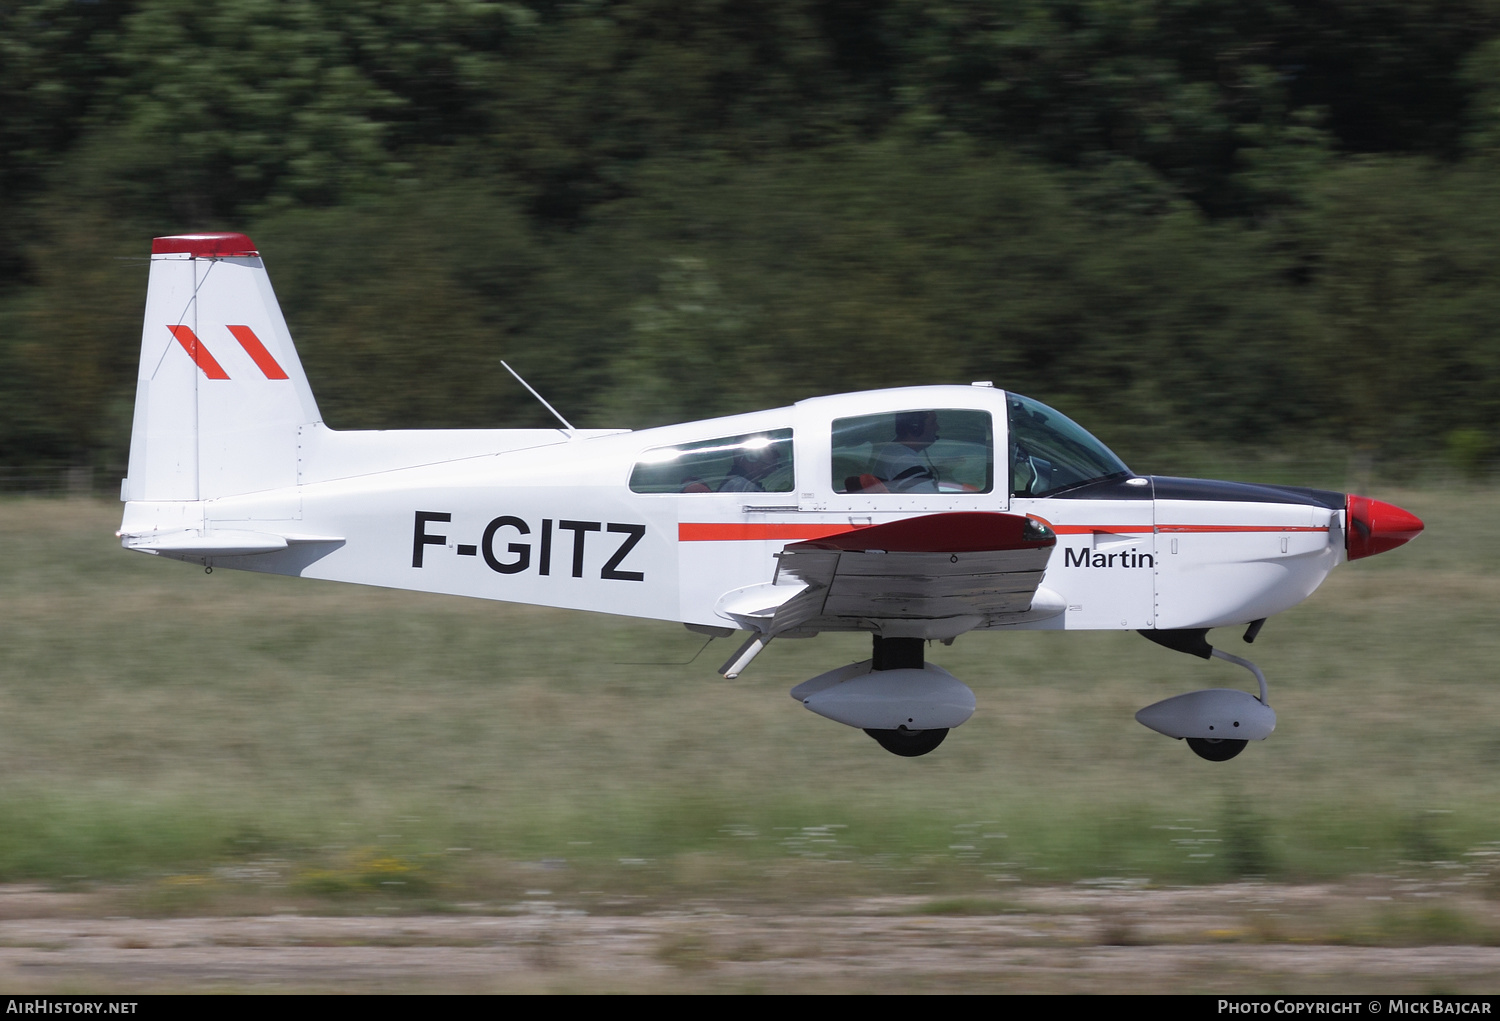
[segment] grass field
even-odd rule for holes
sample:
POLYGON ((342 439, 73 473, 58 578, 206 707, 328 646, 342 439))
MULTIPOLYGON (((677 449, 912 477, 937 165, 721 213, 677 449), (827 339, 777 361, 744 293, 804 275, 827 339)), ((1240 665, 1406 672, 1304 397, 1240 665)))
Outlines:
MULTIPOLYGON (((775 645, 736 683, 713 673, 731 646, 721 641, 684 666, 702 642, 680 626, 188 567, 118 549, 118 504, 32 499, 0 501, 0 881, 125 882, 163 913, 236 899, 436 907, 508 897, 535 885, 639 905, 707 894, 772 901, 830 894, 925 893, 937 897, 1003 896, 1011 884, 1114 878, 1189 884, 1254 875, 1289 882, 1406 869, 1453 870, 1500 895, 1500 629, 1500 493, 1378 492, 1424 517, 1428 532, 1409 547, 1340 569, 1308 603, 1269 622, 1254 648, 1280 719, 1277 734, 1227 764, 1208 763, 1132 721, 1135 709, 1176 692, 1248 681, 1238 668, 1173 654, 1129 633, 969 635, 929 656, 975 688, 980 710, 935 753, 913 761, 888 755, 862 734, 809 714, 786 695, 803 678, 867 655, 867 638, 841 635, 775 645)), ((1210 639, 1236 652, 1244 648, 1227 630, 1210 639)))

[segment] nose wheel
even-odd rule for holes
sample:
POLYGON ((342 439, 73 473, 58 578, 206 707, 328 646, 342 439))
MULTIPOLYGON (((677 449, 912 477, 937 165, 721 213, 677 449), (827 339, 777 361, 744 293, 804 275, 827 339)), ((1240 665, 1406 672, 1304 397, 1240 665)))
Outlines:
MULTIPOLYGON (((1152 641, 1171 649, 1207 659, 1220 659, 1244 668, 1255 677, 1259 691, 1258 697, 1236 689, 1209 689, 1186 693, 1151 705, 1136 714, 1138 722, 1169 737, 1185 740, 1192 753, 1207 761, 1224 762, 1233 759, 1244 750, 1249 740, 1264 740, 1275 729, 1275 714, 1268 704, 1268 686, 1263 672, 1251 661, 1214 648, 1205 641, 1206 628, 1178 631, 1140 632, 1152 641)), ((1260 622, 1254 622, 1245 636, 1248 642, 1258 631, 1260 622)))

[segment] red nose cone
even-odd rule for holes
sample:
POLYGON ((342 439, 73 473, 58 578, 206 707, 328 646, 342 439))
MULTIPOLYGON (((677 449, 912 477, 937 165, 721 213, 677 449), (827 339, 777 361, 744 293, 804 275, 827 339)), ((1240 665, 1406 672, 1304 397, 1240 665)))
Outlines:
POLYGON ((1424 525, 1420 519, 1403 509, 1391 504, 1349 493, 1346 503, 1347 516, 1346 541, 1347 559, 1352 560, 1367 557, 1393 549, 1411 540, 1423 531, 1424 525))

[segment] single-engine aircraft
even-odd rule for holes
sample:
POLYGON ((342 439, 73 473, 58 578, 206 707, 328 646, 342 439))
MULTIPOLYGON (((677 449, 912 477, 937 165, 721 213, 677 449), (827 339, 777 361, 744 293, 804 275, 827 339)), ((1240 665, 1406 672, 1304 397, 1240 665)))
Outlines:
POLYGON ((872 658, 830 670, 795 687, 791 695, 813 712, 865 731, 898 756, 926 755, 975 711, 975 693, 925 656, 926 646, 978 630, 1132 629, 1168 649, 1238 664, 1256 677, 1258 693, 1216 687, 1178 695, 1141 710, 1136 719, 1212 761, 1228 760, 1275 728, 1264 675, 1252 662, 1210 646, 1207 630, 1234 624, 1252 642, 1267 618, 1306 599, 1337 564, 1393 549, 1418 535, 1423 522, 1397 506, 1360 496, 1305 488, 1137 475, 1087 431, 1045 404, 989 384, 915 387, 811 398, 789 407, 639 431, 574 429, 560 414, 557 429, 336 431, 324 425, 258 251, 242 233, 158 237, 153 243, 123 520, 118 534, 125 548, 196 564, 677 621, 706 636, 750 635, 719 671, 733 679, 774 639, 856 630, 872 634, 872 658))

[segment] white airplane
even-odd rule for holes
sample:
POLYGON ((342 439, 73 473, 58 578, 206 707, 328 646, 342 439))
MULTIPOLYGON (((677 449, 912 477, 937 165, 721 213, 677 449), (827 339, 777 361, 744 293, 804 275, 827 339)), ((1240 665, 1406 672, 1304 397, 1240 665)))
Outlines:
POLYGON ((1275 728, 1264 676, 1253 663, 1208 645, 1207 630, 1236 624, 1252 642, 1266 619, 1306 599, 1337 564, 1399 547, 1422 531, 1422 521, 1396 506, 1359 496, 1304 488, 1136 475, 1090 433, 1038 401, 985 384, 892 389, 809 399, 779 409, 637 431, 559 428, 522 430, 334 431, 324 425, 259 254, 246 236, 224 232, 154 240, 121 537, 124 548, 197 564, 676 621, 709 636, 750 635, 719 672, 736 678, 771 640, 859 630, 873 635, 872 658, 829 671, 792 689, 807 709, 866 732, 896 755, 925 755, 975 711, 974 692, 924 656, 927 644, 979 630, 1132 629, 1170 649, 1239 664, 1256 676, 1259 695, 1216 688, 1179 695, 1143 709, 1136 719, 1212 760, 1225 761, 1275 728))

